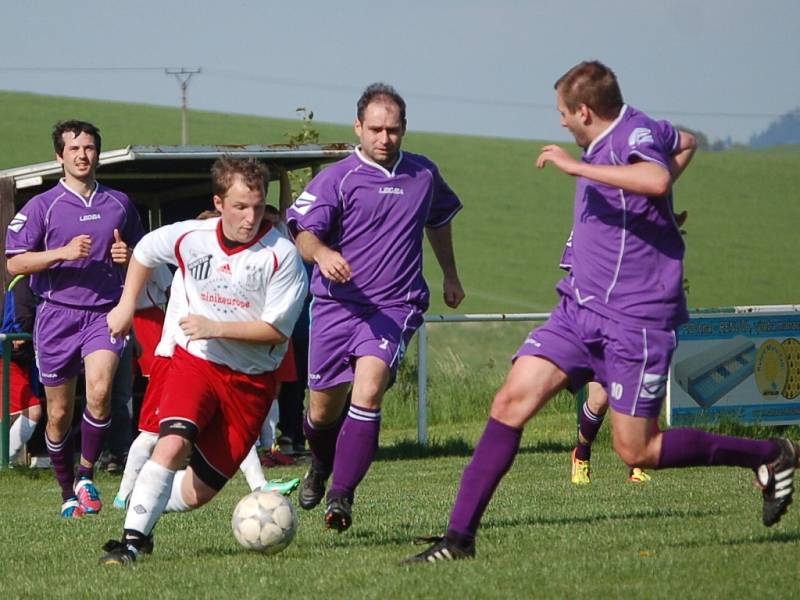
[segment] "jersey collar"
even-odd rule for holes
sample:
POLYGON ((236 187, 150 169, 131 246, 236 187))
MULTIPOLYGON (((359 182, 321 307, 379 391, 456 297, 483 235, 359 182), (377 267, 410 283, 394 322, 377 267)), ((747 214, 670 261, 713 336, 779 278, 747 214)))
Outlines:
POLYGON ((388 177, 394 177, 398 166, 399 166, 403 159, 404 154, 402 150, 399 151, 397 160, 392 167, 391 171, 387 170, 386 168, 371 160, 362 154, 360 145, 355 147, 355 154, 362 162, 379 170, 388 177))
POLYGON ((69 192, 81 200, 86 207, 91 207, 93 199, 97 192, 99 188, 99 183, 96 181, 94 181, 92 191, 89 197, 87 198, 83 196, 79 193, 68 186, 65 178, 61 178, 59 181, 62 186, 69 192))
POLYGON ((587 148, 585 152, 586 157, 590 155, 598 143, 610 134, 616 127, 620 123, 628 109, 628 105, 624 104, 622 107, 618 116, 600 135, 595 138, 587 148))
POLYGON ((219 247, 221 248, 226 255, 233 255, 243 251, 251 247, 260 241, 267 232, 272 228, 272 224, 266 220, 262 221, 261 225, 252 240, 249 242, 230 248, 224 243, 224 237, 222 231, 222 219, 220 218, 216 228, 216 234, 219 247))

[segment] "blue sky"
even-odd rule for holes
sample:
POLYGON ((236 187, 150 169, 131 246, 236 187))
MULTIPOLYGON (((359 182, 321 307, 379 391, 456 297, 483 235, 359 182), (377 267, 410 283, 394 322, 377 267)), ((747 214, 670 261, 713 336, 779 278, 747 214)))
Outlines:
POLYGON ((728 137, 744 142, 767 127, 771 120, 800 104, 800 1, 705 0, 573 2, 494 0, 437 0, 381 3, 346 0, 292 2, 139 0, 135 3, 89 0, 78 4, 52 0, 3 4, 4 30, 0 40, 0 89, 178 106, 179 84, 160 70, 166 67, 202 67, 189 86, 189 108, 290 118, 298 106, 311 107, 319 121, 351 123, 358 94, 369 83, 379 79, 395 85, 409 104, 409 127, 418 130, 507 137, 566 140, 570 137, 558 126, 552 83, 573 64, 588 58, 602 59, 617 72, 627 102, 654 115, 704 132, 712 139, 728 137), (92 68, 111 67, 118 70, 64 70, 68 67, 92 68))

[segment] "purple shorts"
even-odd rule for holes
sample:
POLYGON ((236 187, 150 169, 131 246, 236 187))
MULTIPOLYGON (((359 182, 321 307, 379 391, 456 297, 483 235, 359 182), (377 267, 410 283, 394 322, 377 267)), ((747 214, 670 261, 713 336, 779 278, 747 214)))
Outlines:
POLYGON ((89 310, 64 306, 45 301, 37 307, 33 338, 37 364, 42 384, 46 386, 57 386, 80 374, 83 360, 86 356, 98 350, 108 350, 120 356, 124 348, 125 338, 111 340, 106 319, 108 310, 89 310))
POLYGON ((619 413, 648 418, 658 416, 665 396, 670 361, 677 344, 674 330, 644 327, 612 321, 590 310, 581 307, 570 297, 564 295, 546 323, 532 331, 513 357, 538 356, 555 363, 569 378, 569 388, 574 392, 592 380, 601 383, 608 393, 611 408, 619 413))
POLYGON ((418 306, 406 305, 380 308, 316 300, 311 304, 311 314, 308 377, 308 387, 313 390, 323 390, 353 380, 356 359, 363 356, 374 356, 384 361, 394 374, 414 333, 423 322, 423 311, 418 306))

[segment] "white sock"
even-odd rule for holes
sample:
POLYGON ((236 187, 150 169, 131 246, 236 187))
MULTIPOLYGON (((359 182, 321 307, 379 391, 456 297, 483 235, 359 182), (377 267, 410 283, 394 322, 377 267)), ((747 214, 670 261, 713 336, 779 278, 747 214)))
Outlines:
POLYGON ((30 419, 24 415, 20 414, 10 428, 9 436, 9 455, 12 462, 16 460, 22 447, 31 437, 36 427, 37 422, 30 419))
POLYGON ((251 449, 246 457, 241 463, 239 468, 246 478, 249 488, 253 491, 260 489, 266 482, 260 461, 258 457, 255 444, 251 449))
POLYGON ((176 472, 173 480, 169 498, 164 510, 164 512, 185 512, 191 510, 191 508, 184 500, 182 494, 182 484, 187 472, 185 468, 176 472))
POLYGON ((140 471, 145 463, 150 457, 158 439, 158 434, 147 432, 140 432, 130 447, 123 476, 116 496, 126 502, 134 486, 140 471))
POLYGON ((261 433, 261 446, 269 450, 273 447, 276 439, 277 425, 279 418, 279 409, 277 401, 273 401, 267 417, 262 426, 261 433))
POLYGON ((141 469, 132 492, 124 524, 124 529, 138 532, 145 535, 149 535, 162 513, 170 496, 171 487, 175 472, 160 465, 152 460, 148 460, 141 469))

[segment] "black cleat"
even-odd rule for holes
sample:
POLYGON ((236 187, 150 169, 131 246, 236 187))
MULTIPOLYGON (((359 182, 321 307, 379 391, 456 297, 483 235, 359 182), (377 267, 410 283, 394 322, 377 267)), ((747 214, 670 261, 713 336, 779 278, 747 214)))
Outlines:
POLYGON ((761 465, 756 471, 756 483, 762 489, 763 501, 763 509, 762 520, 764 525, 768 527, 777 523, 786 512, 793 499, 793 482, 794 472, 800 460, 800 445, 787 439, 775 439, 781 449, 778 457, 771 463, 761 465))
POLYGON ((466 559, 470 559, 475 557, 475 549, 474 542, 464 546, 458 545, 444 536, 434 536, 432 537, 422 537, 415 540, 416 544, 432 544, 429 548, 419 554, 413 555, 404 560, 401 564, 412 564, 428 562, 433 563, 443 561, 452 561, 466 559))
POLYGON ((133 546, 117 540, 110 540, 102 547, 105 553, 100 558, 100 563, 104 565, 116 565, 129 566, 135 564, 139 551, 133 546))
POLYGON ((325 494, 326 480, 329 477, 319 470, 313 462, 303 479, 299 489, 299 503, 301 507, 306 510, 310 510, 317 506, 322 500, 325 494))
POLYGON ((328 500, 325 516, 326 529, 334 529, 341 533, 349 528, 352 524, 352 501, 346 497, 337 497, 328 500))

